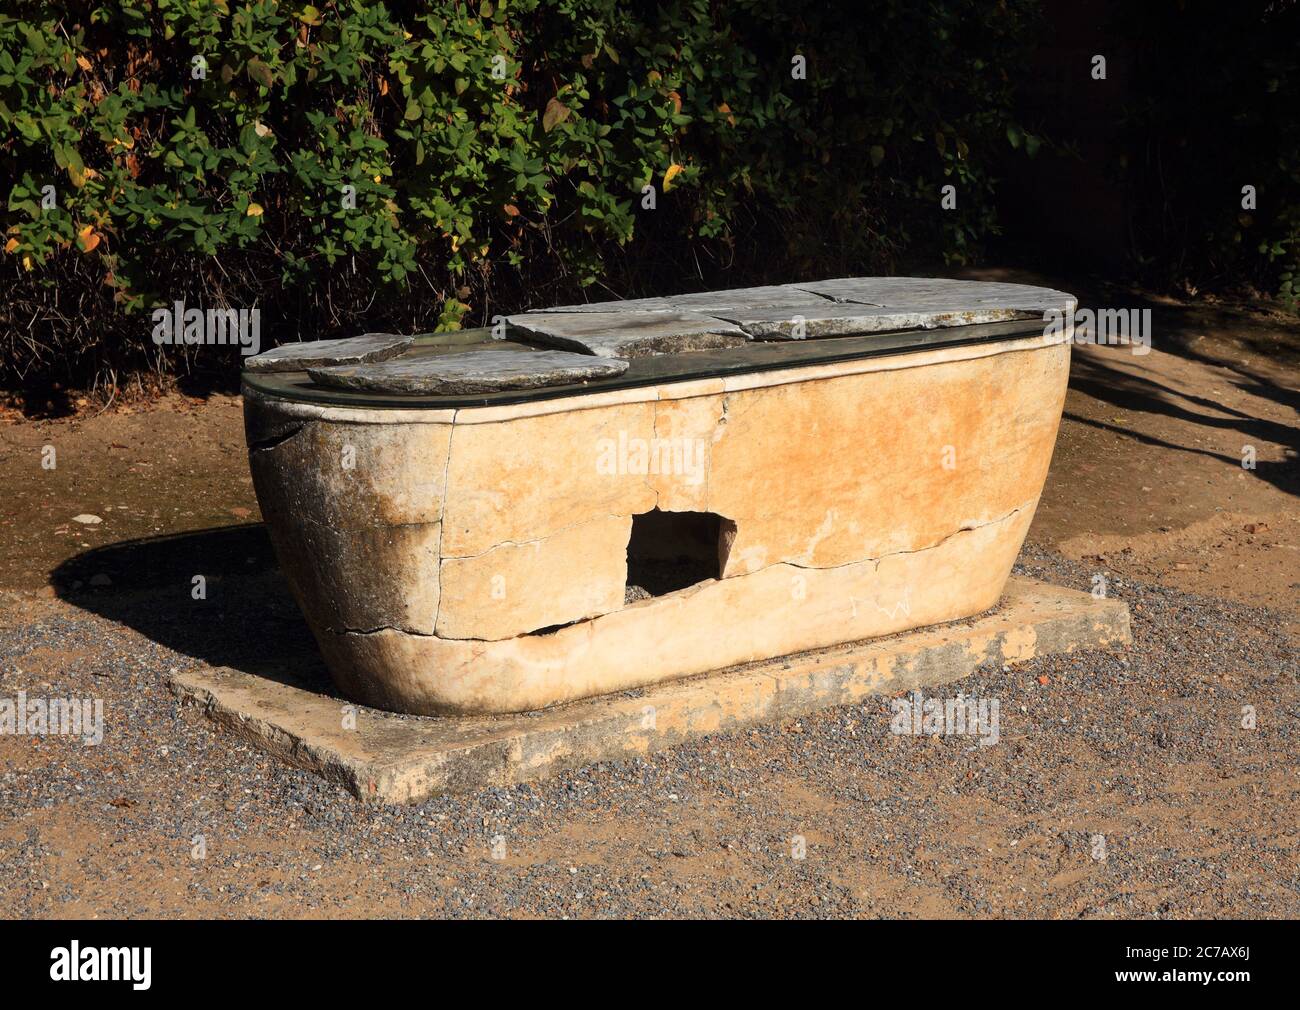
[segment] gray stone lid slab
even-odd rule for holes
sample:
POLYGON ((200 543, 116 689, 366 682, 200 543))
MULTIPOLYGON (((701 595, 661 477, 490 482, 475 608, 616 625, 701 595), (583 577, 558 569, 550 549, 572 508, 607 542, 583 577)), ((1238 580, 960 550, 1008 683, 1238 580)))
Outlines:
POLYGON ((568 306, 528 314, 532 317, 553 315, 603 317, 631 317, 676 311, 707 315, 736 325, 752 340, 774 340, 827 337, 905 329, 919 329, 980 324, 1040 316, 1048 310, 1069 311, 1077 304, 1068 293, 1031 285, 915 277, 833 278, 830 280, 568 306))
POLYGON ((609 358, 632 358, 655 354, 666 354, 740 346, 746 342, 746 333, 734 324, 709 316, 684 311, 639 311, 618 310, 609 312, 538 312, 508 317, 509 324, 539 342, 580 351, 586 354, 609 358))
POLYGON ((797 285, 772 285, 650 298, 596 302, 538 310, 545 313, 603 312, 694 312, 706 315, 717 315, 722 311, 755 310, 773 306, 806 305, 810 307, 824 304, 830 299, 800 289, 797 285))
POLYGON ((628 361, 554 350, 540 351, 488 348, 395 361, 331 367, 308 367, 308 374, 315 383, 340 388, 390 394, 446 394, 490 392, 568 384, 592 379, 616 377, 628 369, 628 361))
POLYGON ((397 356, 412 346, 413 337, 394 334, 369 333, 356 337, 285 344, 246 359, 243 364, 245 370, 258 372, 299 371, 311 366, 344 365, 383 361, 397 356))
POLYGON ((782 306, 763 311, 733 314, 730 318, 740 326, 752 340, 789 340, 860 335, 877 332, 971 325, 998 322, 1037 315, 1018 309, 988 308, 964 308, 953 305, 924 310, 911 310, 853 303, 830 303, 828 308, 809 308, 805 306, 782 306))
POLYGON ((416 343, 413 337, 390 334, 367 334, 354 338, 283 345, 245 360, 249 373, 307 371, 318 384, 336 389, 396 395, 449 395, 505 392, 617 377, 627 370, 627 359, 731 349, 752 341, 782 341, 877 334, 1039 319, 1048 311, 1072 312, 1077 303, 1071 294, 1047 288, 1021 284, 912 277, 855 277, 549 308, 507 317, 511 326, 534 343, 577 353, 552 352, 551 358, 516 345, 496 351, 482 349, 457 355, 406 353, 416 343), (609 367, 598 367, 591 358, 615 363, 609 367))
POLYGON ((1077 304, 1073 296, 1050 288, 1012 283, 912 277, 860 277, 832 279, 797 285, 800 289, 839 301, 881 306, 919 313, 931 312, 944 313, 982 310, 1039 314, 1052 309, 1063 311, 1077 304))

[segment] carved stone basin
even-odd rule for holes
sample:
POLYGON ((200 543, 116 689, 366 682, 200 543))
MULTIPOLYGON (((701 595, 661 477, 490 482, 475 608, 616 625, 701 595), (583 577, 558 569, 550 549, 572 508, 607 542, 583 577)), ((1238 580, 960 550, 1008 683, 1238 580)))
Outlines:
POLYGON ((493 340, 487 331, 405 338, 385 335, 276 348, 270 360, 251 359, 243 382, 250 465, 261 508, 285 572, 341 691, 370 706, 416 714, 517 712, 978 614, 996 604, 1035 511, 1048 468, 1065 394, 1074 299, 1046 288, 910 278, 854 279, 559 308, 510 318, 509 340, 493 340), (1044 326, 1049 311, 1064 313, 1067 325, 1044 326))

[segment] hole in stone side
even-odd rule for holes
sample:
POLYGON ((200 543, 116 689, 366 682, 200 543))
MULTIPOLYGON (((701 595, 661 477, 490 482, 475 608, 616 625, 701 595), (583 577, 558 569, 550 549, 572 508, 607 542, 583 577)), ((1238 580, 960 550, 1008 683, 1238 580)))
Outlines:
POLYGON ((632 516, 632 528, 627 550, 628 571, 625 604, 678 591, 708 580, 720 578, 730 545, 734 539, 735 523, 717 514, 705 512, 673 512, 657 510, 632 516))

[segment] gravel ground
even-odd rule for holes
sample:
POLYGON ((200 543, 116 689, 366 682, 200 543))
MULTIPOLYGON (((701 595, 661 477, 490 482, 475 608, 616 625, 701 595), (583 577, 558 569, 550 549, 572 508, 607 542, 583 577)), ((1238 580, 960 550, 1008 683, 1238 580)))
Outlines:
MULTIPOLYGON (((264 756, 178 704, 163 684, 168 668, 282 653, 315 656, 301 621, 273 578, 223 579, 227 599, 197 621, 188 606, 132 588, 129 573, 92 589, 76 570, 62 573, 61 598, 0 594, 0 696, 94 696, 104 700, 106 732, 99 747, 60 737, 0 737, 0 898, 7 916, 375 916, 1176 917, 1300 915, 1300 651, 1271 612, 1149 585, 1112 582, 1109 590, 1132 607, 1135 643, 1128 652, 1088 652, 984 672, 931 694, 962 692, 1000 701, 1000 743, 982 748, 974 737, 902 737, 891 734, 888 698, 752 730, 710 737, 643 760, 594 766, 550 781, 396 808, 367 808, 337 787, 264 756), (1256 729, 1241 727, 1247 704, 1258 713, 1256 729)), ((1030 547, 1019 571, 1087 590, 1092 570, 1030 547)), ((240 562, 260 573, 268 559, 256 552, 240 562)))

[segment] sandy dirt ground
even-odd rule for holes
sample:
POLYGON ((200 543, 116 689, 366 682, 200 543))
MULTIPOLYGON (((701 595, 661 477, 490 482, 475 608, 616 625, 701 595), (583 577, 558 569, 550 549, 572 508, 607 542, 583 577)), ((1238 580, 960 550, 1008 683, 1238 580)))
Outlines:
MULTIPOLYGON (((276 572, 247 473, 238 398, 169 396, 148 406, 83 406, 73 418, 0 417, 0 693, 103 697, 108 731, 97 748, 62 738, 0 737, 0 904, 9 916, 916 916, 1168 917, 1300 915, 1300 342, 1293 318, 1239 306, 1149 299, 1136 292, 1026 277, 1079 291, 1084 304, 1152 308, 1155 348, 1078 347, 1052 471, 1022 561, 1022 570, 1085 590, 1098 572, 1133 609, 1136 643, 1127 653, 1090 653, 980 673, 962 688, 1002 700, 1001 745, 891 735, 887 699, 737 734, 720 735, 640 761, 599 766, 542 783, 389 810, 364 807, 336 788, 260 754, 177 704, 164 685, 166 670, 196 663, 320 665, 309 636, 276 572), (209 608, 197 615, 188 596, 188 572, 211 571, 209 608), (1241 726, 1248 705, 1258 723, 1241 726)), ((989 270, 974 278, 1023 279, 989 270)))

